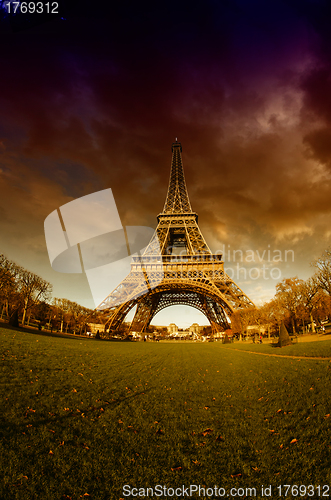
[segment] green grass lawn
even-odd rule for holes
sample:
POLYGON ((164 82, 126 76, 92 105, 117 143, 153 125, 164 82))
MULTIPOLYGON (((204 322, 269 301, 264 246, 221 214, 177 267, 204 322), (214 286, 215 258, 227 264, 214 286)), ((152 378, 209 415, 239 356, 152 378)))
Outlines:
MULTIPOLYGON (((229 346, 218 343, 127 343, 105 342, 88 339, 66 339, 0 328, 2 408, 1 412, 0 499, 79 499, 108 500, 135 497, 123 495, 123 486, 145 488, 160 485, 170 488, 193 485, 224 489, 256 487, 256 495, 244 498, 261 498, 261 487, 270 484, 274 488, 272 498, 279 498, 277 486, 283 484, 323 485, 331 482, 330 416, 331 364, 328 360, 296 359, 262 356, 234 350, 239 344, 229 346)), ((321 355, 322 350, 330 353, 331 341, 297 345, 276 350, 266 345, 248 347, 278 354, 321 355)))
POLYGON ((318 357, 326 357, 331 358, 331 339, 329 340, 321 340, 314 342, 306 342, 299 340, 299 342, 282 348, 274 347, 269 343, 256 344, 251 342, 243 342, 231 344, 225 344, 224 347, 230 349, 242 350, 262 353, 265 354, 270 354, 280 356, 318 357))

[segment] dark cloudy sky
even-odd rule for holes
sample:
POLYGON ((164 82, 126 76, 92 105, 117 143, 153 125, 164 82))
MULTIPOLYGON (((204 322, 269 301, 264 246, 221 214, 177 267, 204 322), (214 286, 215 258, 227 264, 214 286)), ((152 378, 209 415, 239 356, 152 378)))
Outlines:
POLYGON ((314 272, 309 263, 331 244, 331 18, 327 1, 206 0, 202 2, 121 2, 118 7, 104 6, 105 2, 59 2, 63 16, 38 24, 1 20, 0 118, 0 252, 53 283, 54 295, 92 306, 91 296, 85 276, 77 274, 63 275, 52 270, 46 250, 43 223, 49 213, 73 199, 107 188, 112 188, 123 224, 156 227, 156 214, 162 210, 169 179, 172 143, 176 136, 182 144, 184 168, 192 207, 199 215, 199 225, 213 252, 226 250, 225 267, 233 269, 235 280, 254 302, 270 299, 280 278, 296 276, 306 278, 314 272), (249 262, 238 262, 246 270, 237 275, 237 261, 233 262, 233 250, 241 250, 249 262))

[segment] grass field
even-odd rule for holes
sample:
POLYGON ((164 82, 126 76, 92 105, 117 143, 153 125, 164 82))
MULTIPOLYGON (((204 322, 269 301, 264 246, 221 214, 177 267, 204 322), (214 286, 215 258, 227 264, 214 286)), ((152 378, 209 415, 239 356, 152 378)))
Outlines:
POLYGON ((305 342, 303 338, 303 342, 295 343, 284 348, 273 347, 270 343, 254 344, 250 342, 246 342, 224 345, 225 348, 240 350, 250 351, 258 353, 281 356, 317 357, 327 357, 331 359, 331 340, 320 340, 317 342, 305 342))
MULTIPOLYGON (((105 342, 88 339, 69 339, 52 337, 0 328, 2 408, 1 412, 0 499, 86 499, 107 500, 135 497, 123 495, 123 486, 145 488, 160 485, 170 488, 193 485, 224 488, 228 494, 231 488, 256 488, 256 496, 239 495, 235 498, 262 498, 261 486, 272 485, 272 498, 280 498, 276 487, 281 484, 324 485, 331 483, 330 415, 331 365, 328 359, 296 359, 255 354, 241 351, 249 348, 256 352, 310 356, 330 355, 331 341, 302 344, 276 350, 266 345, 224 345, 217 343, 127 343, 105 342)), ((313 498, 307 496, 302 489, 301 498, 313 498)), ((321 488, 317 498, 327 491, 321 488)), ((205 498, 196 494, 190 498, 205 498)))

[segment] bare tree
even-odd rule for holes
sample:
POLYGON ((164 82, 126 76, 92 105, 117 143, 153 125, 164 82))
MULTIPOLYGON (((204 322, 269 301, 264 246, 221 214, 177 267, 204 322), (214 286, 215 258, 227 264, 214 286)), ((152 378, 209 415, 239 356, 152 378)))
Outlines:
POLYGON ((53 303, 56 310, 56 316, 58 316, 61 322, 60 332, 63 332, 63 326, 66 322, 65 330, 68 331, 69 324, 73 327, 74 332, 78 328, 80 333, 82 333, 84 327, 89 318, 94 315, 95 312, 87 308, 67 299, 61 298, 54 298, 53 303))
POLYGON ((65 322, 66 324, 66 331, 67 331, 70 320, 71 305, 71 301, 67 299, 63 298, 54 298, 53 302, 54 304, 57 309, 59 317, 61 322, 60 331, 63 332, 63 326, 65 322))
POLYGON ((27 311, 31 307, 39 301, 46 301, 50 299, 52 289, 52 285, 48 282, 43 279, 39 276, 31 272, 21 268, 20 275, 20 280, 19 291, 23 307, 22 325, 24 325, 27 311))
POLYGON ((2 304, 1 316, 2 318, 4 310, 5 310, 7 316, 10 316, 13 308, 18 309, 19 305, 19 292, 18 294, 20 277, 21 268, 13 262, 8 259, 4 254, 0 254, 0 300, 2 304))
POLYGON ((297 332, 296 331, 297 311, 301 301, 301 286, 304 281, 297 277, 292 278, 284 278, 281 282, 276 285, 276 297, 283 308, 287 311, 291 321, 292 325, 293 333, 297 332))
POLYGON ((319 286, 319 282, 315 276, 314 276, 301 283, 300 288, 301 302, 304 309, 308 312, 312 330, 312 332, 315 332, 315 325, 313 317, 313 311, 316 307, 319 302, 321 291, 319 286))
POLYGON ((281 323, 284 317, 284 309, 278 298, 274 297, 272 300, 262 305, 260 308, 261 319, 263 324, 267 325, 268 333, 268 337, 270 337, 270 333, 278 335, 281 323))
POLYGON ((244 335, 247 331, 247 326, 249 325, 260 324, 260 319, 259 312, 258 308, 254 307, 251 307, 243 309, 237 309, 231 317, 231 327, 233 331, 240 334, 240 335, 244 335))
POLYGON ((331 295, 331 249, 329 248, 324 252, 320 258, 313 261, 312 265, 316 268, 316 272, 315 276, 318 284, 320 288, 327 292, 330 297, 331 295))

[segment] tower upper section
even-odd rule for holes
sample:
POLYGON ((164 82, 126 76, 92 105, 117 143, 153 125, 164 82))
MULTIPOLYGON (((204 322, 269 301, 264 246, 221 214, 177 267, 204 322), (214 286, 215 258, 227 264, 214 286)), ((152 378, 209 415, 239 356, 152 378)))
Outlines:
POLYGON ((172 145, 172 156, 170 180, 166 200, 162 214, 190 213, 192 210, 189 199, 185 180, 181 155, 182 149, 181 143, 177 142, 177 139, 172 145))

